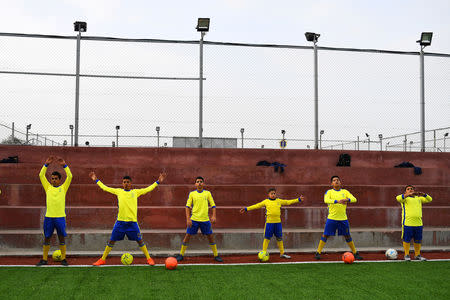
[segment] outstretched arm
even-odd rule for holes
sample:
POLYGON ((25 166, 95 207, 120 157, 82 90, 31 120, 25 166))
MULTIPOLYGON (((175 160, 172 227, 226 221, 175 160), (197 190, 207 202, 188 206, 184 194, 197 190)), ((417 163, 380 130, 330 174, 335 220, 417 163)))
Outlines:
POLYGON ((113 188, 109 187, 103 184, 97 177, 95 173, 96 172, 91 171, 89 174, 90 178, 95 182, 96 182, 99 187, 103 190, 110 193, 117 195, 120 190, 121 189, 113 188))
POLYGON ((305 198, 302 194, 299 198, 290 200, 284 200, 280 199, 281 201, 281 205, 289 205, 302 202, 302 200, 303 202, 305 198))
POLYGON ((243 209, 244 211, 248 211, 257 209, 261 208, 265 206, 264 202, 265 200, 262 201, 254 205, 244 208, 243 209))
POLYGON ((138 197, 152 191, 153 190, 161 183, 163 182, 167 175, 166 173, 160 173, 159 177, 157 181, 151 185, 145 188, 141 189, 137 189, 135 190, 137 194, 138 197))

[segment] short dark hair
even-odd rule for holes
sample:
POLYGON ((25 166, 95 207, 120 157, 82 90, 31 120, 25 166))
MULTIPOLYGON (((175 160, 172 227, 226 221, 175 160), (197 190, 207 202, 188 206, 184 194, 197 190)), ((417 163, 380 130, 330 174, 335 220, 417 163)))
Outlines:
POLYGON ((414 189, 416 188, 412 185, 406 185, 404 189, 405 192, 407 188, 410 187, 414 188, 414 189))
POLYGON ((58 177, 60 180, 61 178, 62 177, 60 173, 56 171, 54 171, 54 173, 53 171, 51 175, 53 176, 53 175, 58 177))
POLYGON ((268 193, 272 192, 270 191, 275 191, 276 193, 276 189, 274 188, 269 188, 268 193))
POLYGON ((340 177, 336 175, 333 175, 330 180, 330 182, 332 182, 334 178, 338 178, 340 181, 340 177))
POLYGON ((123 177, 123 180, 127 179, 128 180, 132 181, 131 177, 127 175, 123 177))
POLYGON ((198 176, 195 181, 198 181, 196 180, 201 179, 204 183, 204 178, 200 176, 198 176))

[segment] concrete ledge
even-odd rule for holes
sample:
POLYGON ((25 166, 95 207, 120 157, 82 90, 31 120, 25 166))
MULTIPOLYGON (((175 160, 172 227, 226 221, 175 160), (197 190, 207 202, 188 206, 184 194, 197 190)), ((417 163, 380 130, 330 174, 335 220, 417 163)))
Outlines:
MULTIPOLYGON (((243 230, 223 229, 214 231, 216 243, 221 252, 228 253, 241 253, 242 249, 261 249, 263 237, 263 229, 249 229, 243 230)), ((368 228, 351 228, 352 237, 358 249, 372 248, 383 249, 401 247, 401 228, 379 228, 375 230, 368 228)), ((42 252, 42 232, 38 230, 26 231, 0 231, 0 253, 12 253, 26 249, 30 252, 42 252)), ((110 231, 104 230, 97 231, 91 230, 86 232, 76 231, 69 231, 66 241, 69 252, 78 253, 86 252, 93 253, 102 252, 110 235, 110 231)), ((163 231, 155 230, 143 230, 143 236, 151 252, 174 253, 178 252, 185 233, 184 230, 167 230, 163 231)), ((285 249, 310 249, 315 249, 324 229, 291 229, 285 228, 283 237, 285 249)), ((435 247, 439 249, 450 247, 450 228, 424 228, 423 247, 435 247)), ((193 236, 187 251, 197 253, 198 251, 209 250, 207 238, 201 235, 193 236)), ((330 237, 323 251, 331 251, 347 247, 343 237, 330 237)), ((139 251, 136 242, 125 240, 116 243, 114 251, 139 251)), ((274 252, 277 248, 275 240, 273 237, 268 249, 274 252)), ((57 238, 53 237, 52 242, 55 249, 57 245, 57 238)))

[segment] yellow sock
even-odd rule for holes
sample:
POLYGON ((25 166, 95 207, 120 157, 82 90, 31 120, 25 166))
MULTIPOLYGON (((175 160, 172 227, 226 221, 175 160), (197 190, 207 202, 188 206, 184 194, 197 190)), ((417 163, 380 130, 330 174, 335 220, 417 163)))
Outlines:
POLYGON ((47 262, 48 258, 48 253, 50 249, 50 245, 43 245, 43 260, 46 260, 47 262))
POLYGON ((143 252, 146 258, 147 259, 151 258, 150 257, 149 253, 145 244, 141 247, 140 248, 142 252, 143 252))
POLYGON ((280 255, 283 255, 285 251, 284 252, 284 247, 282 239, 281 241, 278 241, 277 239, 277 244, 279 248, 280 252, 280 255))
POLYGON ((111 248, 108 244, 105 248, 102 258, 103 260, 107 260, 106 259, 108 255, 112 249, 112 246, 111 248))
POLYGON ((187 244, 183 243, 182 244, 180 252, 180 255, 184 256, 185 252, 187 248, 187 244))
POLYGON ((420 256, 421 244, 421 243, 414 243, 415 256, 416 258, 419 254, 420 256))
POLYGON ((60 244, 59 246, 61 253, 61 258, 62 260, 66 259, 66 245, 64 244, 60 244))
POLYGON ((214 243, 215 244, 210 244, 210 246, 213 252, 214 257, 218 256, 218 252, 216 244, 214 243))
POLYGON ((269 244, 270 240, 268 239, 264 239, 263 244, 263 249, 261 250, 266 251, 267 251, 269 244))
POLYGON ((405 255, 409 255, 410 249, 410 243, 403 242, 404 253, 405 255))
POLYGON ((349 241, 351 242, 347 242, 347 243, 351 250, 354 255, 356 252, 357 252, 353 241, 349 241))
POLYGON ((319 244, 317 251, 319 254, 321 253, 326 243, 327 242, 325 242, 321 240, 320 239, 319 244))

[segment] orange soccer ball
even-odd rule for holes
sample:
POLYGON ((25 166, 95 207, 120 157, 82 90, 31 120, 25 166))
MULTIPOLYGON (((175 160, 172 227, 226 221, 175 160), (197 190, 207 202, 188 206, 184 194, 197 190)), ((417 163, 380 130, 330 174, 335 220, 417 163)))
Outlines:
POLYGON ((165 265, 166 269, 171 270, 177 269, 176 268, 178 263, 176 258, 174 257, 168 257, 165 261, 165 265))
POLYGON ((352 264, 355 260, 354 255, 350 252, 345 252, 342 256, 342 261, 343 259, 344 263, 348 264, 352 264))

